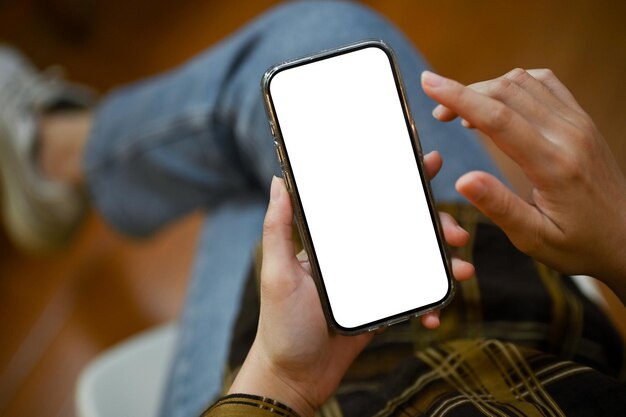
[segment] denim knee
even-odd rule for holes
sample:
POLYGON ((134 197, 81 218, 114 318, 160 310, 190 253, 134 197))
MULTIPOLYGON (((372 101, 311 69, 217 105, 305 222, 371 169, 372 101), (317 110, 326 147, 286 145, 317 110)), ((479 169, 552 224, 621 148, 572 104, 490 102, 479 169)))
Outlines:
POLYGON ((280 41, 280 35, 289 34, 289 37, 283 37, 280 47, 284 44, 310 44, 325 40, 331 45, 338 46, 342 43, 358 41, 364 39, 396 37, 399 33, 392 23, 367 6, 353 2, 343 1, 295 1, 279 6, 271 13, 271 23, 277 28, 275 40, 280 41))

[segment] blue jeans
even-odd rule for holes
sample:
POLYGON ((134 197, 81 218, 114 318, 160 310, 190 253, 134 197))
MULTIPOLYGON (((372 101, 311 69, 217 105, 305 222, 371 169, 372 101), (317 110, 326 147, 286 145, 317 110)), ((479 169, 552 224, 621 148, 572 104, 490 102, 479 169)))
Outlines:
POLYGON ((141 236, 149 234, 168 222, 198 207, 205 207, 209 212, 201 234, 184 311, 180 320, 180 336, 162 408, 163 416, 196 416, 220 393, 222 372, 244 282, 251 267, 254 248, 259 241, 271 176, 280 174, 264 109, 259 85, 261 76, 272 64, 365 39, 382 39, 393 48, 396 54, 424 151, 440 150, 445 166, 432 185, 437 200, 451 202, 462 200, 454 189, 454 182, 463 173, 476 169, 499 174, 475 135, 456 123, 442 124, 432 118, 431 111, 436 104, 421 91, 420 74, 428 65, 406 38, 385 19, 361 5, 332 1, 289 3, 271 10, 217 45, 173 71, 112 92, 99 106, 85 157, 86 176, 94 203, 111 224, 124 233, 141 236))

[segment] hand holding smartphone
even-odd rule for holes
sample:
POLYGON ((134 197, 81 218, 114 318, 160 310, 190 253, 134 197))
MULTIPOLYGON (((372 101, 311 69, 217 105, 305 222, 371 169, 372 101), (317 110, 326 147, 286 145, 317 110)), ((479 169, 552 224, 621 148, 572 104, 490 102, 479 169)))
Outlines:
POLYGON ((264 75, 262 85, 267 109, 284 178, 291 195, 299 230, 306 248, 326 318, 330 326, 345 334, 354 334, 392 324, 442 307, 452 298, 453 286, 441 228, 422 163, 422 155, 392 52, 382 41, 367 41, 276 66, 264 75))

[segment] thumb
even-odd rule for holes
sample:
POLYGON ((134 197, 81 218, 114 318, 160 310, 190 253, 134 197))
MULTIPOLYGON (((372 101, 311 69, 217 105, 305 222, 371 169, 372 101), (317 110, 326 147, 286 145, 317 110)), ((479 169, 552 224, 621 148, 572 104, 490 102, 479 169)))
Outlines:
POLYGON ((530 254, 536 251, 540 244, 542 216, 534 207, 514 193, 495 177, 484 172, 475 171, 466 174, 459 179, 456 184, 456 190, 466 198, 484 214, 488 217, 504 231, 515 246, 523 252, 530 254))
POLYGON ((283 180, 273 176, 271 186, 270 199, 263 227, 263 271, 262 275, 264 279, 276 280, 289 279, 293 270, 292 266, 298 263, 295 253, 292 237, 292 228, 293 212, 290 199, 283 180))

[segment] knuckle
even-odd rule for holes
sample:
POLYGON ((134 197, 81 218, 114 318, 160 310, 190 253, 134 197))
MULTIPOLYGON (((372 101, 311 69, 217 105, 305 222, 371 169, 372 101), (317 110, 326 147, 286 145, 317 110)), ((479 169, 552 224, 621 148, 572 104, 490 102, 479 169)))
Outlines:
POLYGON ((493 108, 490 114, 488 119, 488 123, 494 128, 498 130, 502 130, 506 128, 510 124, 513 117, 513 112, 510 108, 500 102, 498 105, 493 108))
POLYGON ((584 124, 591 123, 586 126, 582 126, 578 123, 575 125, 570 125, 563 130, 565 140, 562 141, 560 147, 563 154, 569 157, 569 160, 577 160, 577 162, 583 163, 591 158, 594 158, 597 152, 597 143, 592 130, 593 129, 592 122, 580 122, 584 124))
POLYGON ((580 134, 583 134, 587 138, 595 133, 597 129, 595 124, 591 118, 588 115, 584 114, 579 116, 576 120, 576 125, 580 128, 579 130, 580 134))
POLYGON ((556 77, 554 73, 551 69, 547 68, 543 68, 535 70, 534 71, 534 78, 540 81, 545 81, 554 80, 556 77))
POLYGON ((469 87, 461 87, 463 86, 456 88, 452 88, 451 93, 451 99, 455 101, 462 102, 466 100, 468 100, 468 88, 471 88, 469 87))
POLYGON ((259 283, 259 291, 262 299, 265 299, 273 297, 277 290, 277 286, 274 281, 273 277, 269 276, 273 271, 268 271, 266 270, 262 272, 261 279, 259 283))
POLYGON ((501 78, 490 81, 487 85, 486 88, 487 95, 491 97, 496 99, 501 100, 505 98, 510 94, 513 83, 510 79, 504 78, 501 78))
POLYGON ((586 132, 584 128, 580 127, 576 127, 570 131, 570 139, 574 145, 583 146, 588 145, 590 142, 591 136, 586 132))
POLYGON ((558 163, 558 170, 560 179, 568 183, 572 183, 579 182, 584 176, 584 170, 583 168, 584 164, 574 153, 568 152, 563 155, 560 159, 558 163))
POLYGON ((510 215, 512 209, 511 200, 507 198, 502 197, 495 201, 491 210, 493 216, 499 219, 506 220, 510 215))
POLYGON ((266 220, 263 224, 262 233, 263 240, 264 239, 269 238, 273 236, 275 231, 276 227, 273 223, 267 219, 266 220))
POLYGON ((533 77, 525 70, 521 68, 516 68, 507 73, 506 78, 512 81, 521 85, 522 85, 530 79, 533 77))

